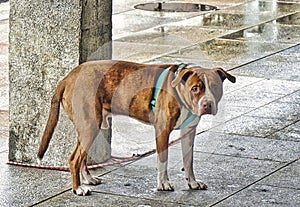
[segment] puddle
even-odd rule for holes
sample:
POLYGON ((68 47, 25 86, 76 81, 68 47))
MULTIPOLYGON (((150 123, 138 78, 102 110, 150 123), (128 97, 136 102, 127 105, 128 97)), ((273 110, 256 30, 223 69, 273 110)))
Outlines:
POLYGON ((219 9, 215 6, 207 5, 207 4, 187 3, 170 3, 162 2, 159 2, 155 3, 151 3, 139 4, 133 7, 136 9, 139 9, 149 11, 168 12, 197 12, 206 11, 217 10, 219 9))
MULTIPOLYGON (((243 27, 247 27, 251 25, 255 25, 268 20, 273 17, 270 15, 256 15, 248 14, 250 15, 242 14, 235 14, 219 12, 214 12, 212 13, 208 13, 204 15, 202 16, 204 17, 197 17, 199 22, 200 20, 201 22, 203 27, 209 28, 212 29, 229 29, 233 30, 235 29, 239 29, 243 27)), ((197 21, 196 19, 195 17, 195 21, 197 21)))
POLYGON ((280 14, 294 12, 299 11, 300 5, 300 4, 295 3, 271 1, 250 1, 250 2, 243 4, 230 8, 230 11, 236 13, 245 12, 249 14, 268 14, 266 13, 280 14))
POLYGON ((175 57, 179 57, 182 59, 186 58, 197 57, 197 54, 204 54, 204 58, 205 57, 212 62, 225 62, 233 67, 249 62, 268 55, 275 52, 283 49, 288 46, 285 44, 279 44, 256 42, 249 42, 232 40, 224 39, 214 39, 216 40, 209 41, 202 43, 198 44, 197 46, 188 48, 181 50, 177 53, 173 54, 169 56, 175 57))
POLYGON ((278 43, 282 43, 291 44, 299 42, 299 27, 296 26, 299 24, 299 13, 287 16, 286 16, 265 24, 261 24, 256 26, 227 35, 221 38, 230 39, 246 41, 261 42, 278 43), (294 27, 290 27, 291 24, 294 27))

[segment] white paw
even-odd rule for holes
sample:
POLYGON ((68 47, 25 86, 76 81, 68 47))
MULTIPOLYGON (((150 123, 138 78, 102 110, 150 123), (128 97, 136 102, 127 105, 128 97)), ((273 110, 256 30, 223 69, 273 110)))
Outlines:
POLYGON ((97 176, 93 176, 87 179, 84 179, 83 182, 83 184, 92 185, 97 185, 101 183, 102 181, 103 180, 99 177, 97 176))
POLYGON ((41 165, 41 161, 43 161, 41 159, 37 157, 37 164, 40 165, 41 165))
POLYGON ((75 190, 72 191, 77 195, 82 196, 90 195, 92 190, 90 190, 92 189, 86 186, 80 186, 75 190))
POLYGON ((188 183, 189 188, 193 190, 203 190, 207 189, 207 186, 204 182, 200 181, 192 181, 188 183))
POLYGON ((158 191, 174 191, 174 187, 171 185, 169 181, 161 181, 163 182, 159 182, 157 188, 158 191))

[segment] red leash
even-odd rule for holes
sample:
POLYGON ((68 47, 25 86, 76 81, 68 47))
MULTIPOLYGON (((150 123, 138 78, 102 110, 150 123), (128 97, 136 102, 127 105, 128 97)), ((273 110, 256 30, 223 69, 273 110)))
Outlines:
MULTIPOLYGON (((116 164, 120 164, 126 162, 137 160, 150 155, 154 154, 157 151, 154 149, 145 153, 131 156, 132 157, 122 157, 112 156, 111 159, 105 162, 97 164, 87 165, 88 169, 95 169, 99 168, 116 164)), ((61 171, 69 171, 69 166, 50 166, 46 165, 30 164, 18 162, 10 161, 8 161, 7 164, 17 166, 28 167, 40 169, 56 170, 61 171)), ((187 133, 180 137, 170 142, 169 145, 170 146, 174 144, 185 137, 190 133, 191 133, 193 129, 192 129, 187 132, 187 133)))

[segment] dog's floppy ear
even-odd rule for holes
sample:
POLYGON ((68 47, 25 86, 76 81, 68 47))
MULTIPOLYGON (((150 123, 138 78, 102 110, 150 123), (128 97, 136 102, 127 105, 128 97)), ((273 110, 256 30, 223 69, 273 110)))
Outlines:
POLYGON ((224 69, 220 68, 215 68, 214 70, 218 73, 222 81, 223 81, 227 78, 230 82, 234 83, 236 82, 236 78, 225 71, 224 69))
POLYGON ((172 88, 173 87, 175 87, 181 82, 186 82, 186 80, 195 72, 188 70, 182 70, 184 71, 180 71, 180 72, 171 83, 172 88))

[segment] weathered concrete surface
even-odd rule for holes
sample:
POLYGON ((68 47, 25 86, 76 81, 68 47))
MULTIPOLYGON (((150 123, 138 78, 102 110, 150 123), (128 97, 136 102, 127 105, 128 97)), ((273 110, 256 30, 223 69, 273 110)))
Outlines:
MULTIPOLYGON (((59 81, 74 67, 80 62, 86 61, 93 54, 95 55, 91 58, 110 58, 111 54, 111 1, 85 1, 75 0, 38 2, 40 1, 18 1, 12 0, 10 3, 10 38, 9 61, 10 69, 9 73, 10 81, 10 143, 9 160, 14 161, 32 163, 36 161, 35 157, 40 139, 47 119, 49 106, 53 91, 59 81), (96 52, 104 42, 108 42, 101 50, 96 52)), ((76 140, 76 135, 72 126, 63 111, 58 126, 54 135, 53 140, 45 157, 44 163, 55 165, 67 165, 66 160, 72 149, 76 140)))
POLYGON ((79 63, 84 62, 88 60, 103 59, 111 59, 112 51, 112 21, 111 17, 112 11, 112 0, 82 0, 81 23, 81 30, 80 53, 80 58, 79 63))
MULTIPOLYGON (((13 161, 26 162, 30 163, 35 162, 37 149, 48 115, 48 110, 53 91, 60 79, 73 67, 78 64, 79 54, 81 6, 79 0, 58 2, 49 1, 41 3, 37 1, 17 1, 11 0, 10 5, 10 46, 9 50, 10 54, 9 59, 10 68, 9 72, 10 82, 10 146, 9 159, 13 161)), ((61 120, 57 132, 54 136, 54 144, 50 148, 45 160, 57 165, 64 163, 74 141, 75 136, 70 123, 65 116, 60 116, 61 120), (56 152, 63 152, 59 155, 50 155, 56 152)))
MULTIPOLYGON (((182 170, 182 160, 179 142, 171 147, 169 165, 170 178, 175 187, 175 192, 156 192, 156 155, 151 155, 138 161, 104 167, 91 173, 103 177, 103 185, 93 186, 94 192, 90 197, 78 197, 73 195, 70 190, 71 183, 68 174, 61 172, 40 170, 6 165, 7 147, 0 147, 1 163, 0 193, 0 202, 8 206, 27 206, 33 204, 40 206, 213 206, 264 206, 269 207, 300 206, 299 193, 300 142, 299 105, 300 101, 299 80, 299 66, 300 42, 298 28, 299 2, 252 1, 234 0, 230 1, 208 0, 210 4, 220 6, 221 10, 207 15, 176 14, 156 13, 136 11, 132 9, 134 4, 142 3, 138 0, 123 1, 114 0, 114 26, 113 57, 117 59, 136 60, 140 62, 163 63, 191 62, 207 67, 221 66, 237 76, 237 83, 233 84, 225 81, 224 96, 220 104, 220 110, 217 116, 203 116, 197 131, 194 160, 196 178, 203 180, 209 187, 206 191, 189 191, 182 170), (202 24, 205 16, 214 21, 207 25, 202 24), (288 20, 293 20, 289 24, 282 22, 283 15, 288 20), (151 21, 147 23, 152 14, 156 24, 151 21), (238 51, 235 57, 232 51, 238 51), (206 48, 216 52, 208 52, 206 48), (31 177, 26 180, 21 177, 31 177), (35 197, 34 192, 39 191, 35 197)), ((116 116, 113 121, 112 154, 122 156, 129 156, 146 152, 154 148, 153 128, 127 118, 116 116)), ((0 125, 4 133, 0 138, 0 143, 7 144, 7 126, 4 118, 0 125)), ((174 133, 172 139, 177 138, 179 133, 174 133)), ((0 118, 8 115, 6 110, 0 118)), ((5 71, 0 71, 5 78, 5 71)))

